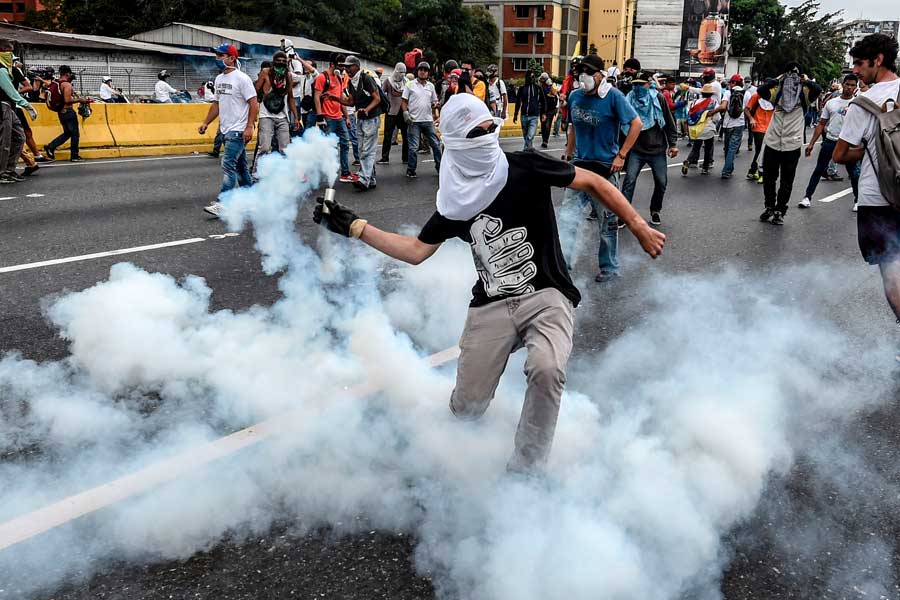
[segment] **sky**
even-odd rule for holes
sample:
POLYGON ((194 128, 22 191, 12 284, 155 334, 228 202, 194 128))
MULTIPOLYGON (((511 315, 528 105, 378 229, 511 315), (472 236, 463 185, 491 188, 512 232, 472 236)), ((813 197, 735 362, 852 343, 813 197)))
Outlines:
MULTIPOLYGON (((893 0, 841 0, 821 0, 821 11, 832 12, 843 9, 845 20, 865 19, 874 20, 900 20, 900 4, 893 0)), ((800 0, 787 0, 786 5, 795 6, 800 4, 800 0)))

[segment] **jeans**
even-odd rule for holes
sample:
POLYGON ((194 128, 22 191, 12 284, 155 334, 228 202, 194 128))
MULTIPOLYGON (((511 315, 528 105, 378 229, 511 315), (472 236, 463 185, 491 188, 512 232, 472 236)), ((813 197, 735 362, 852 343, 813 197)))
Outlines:
POLYGON ((289 120, 284 118, 274 118, 264 117, 259 119, 258 141, 257 148, 259 154, 266 154, 271 152, 274 138, 277 142, 277 150, 283 154, 291 139, 289 120))
POLYGON ((407 164, 408 170, 415 172, 417 167, 417 157, 421 134, 426 136, 433 153, 436 171, 440 166, 441 153, 440 144, 436 132, 434 124, 431 120, 425 122, 414 122, 409 124, 408 131, 410 140, 409 143, 409 154, 407 164))
POLYGON ((712 160, 713 150, 715 138, 711 138, 703 140, 693 140, 690 153, 686 162, 693 164, 697 163, 699 159, 701 149, 703 149, 704 157, 702 167, 704 169, 708 169, 712 160))
POLYGON ((224 141, 224 136, 218 129, 214 140, 213 148, 212 152, 216 154, 220 154, 224 141))
POLYGON ((646 154, 633 149, 628 155, 625 178, 623 184, 622 193, 631 204, 637 180, 643 167, 649 164, 654 181, 654 187, 650 204, 650 212, 659 212, 662 207, 663 199, 667 185, 667 169, 666 152, 655 154, 646 154))
POLYGON ((752 175, 763 172, 759 167, 758 159, 763 146, 763 141, 765 136, 765 132, 752 132, 750 135, 752 136, 754 147, 754 154, 751 165, 748 173, 752 175))
POLYGON ((558 137, 563 118, 562 111, 559 112, 553 126, 553 135, 558 137))
POLYGON ((70 158, 77 158, 79 155, 79 144, 80 134, 78 124, 78 118, 76 112, 72 109, 67 109, 57 114, 63 129, 62 134, 56 138, 47 145, 51 151, 55 151, 59 146, 63 145, 66 141, 70 141, 70 158))
POLYGON ((376 182, 375 171, 376 152, 378 140, 377 140, 381 122, 380 116, 372 118, 367 118, 358 120, 357 125, 359 140, 360 156, 361 167, 359 173, 359 181, 364 184, 369 185, 375 185, 376 182))
MULTIPOLYGON (((293 128, 294 120, 293 113, 288 109, 288 114, 289 122, 291 126, 290 131, 290 137, 294 137, 301 136, 305 127, 305 120, 303 115, 300 116, 301 127, 295 131, 293 128)), ((300 108, 302 97, 300 96, 294 96, 295 103, 298 113, 300 112, 300 108)))
POLYGON ((355 113, 349 115, 350 123, 348 130, 349 139, 352 146, 353 152, 354 160, 358 161, 360 160, 358 140, 357 120, 355 113))
MULTIPOLYGON (((805 193, 805 197, 812 199, 813 195, 822 176, 828 168, 837 142, 823 138, 816 166, 811 176, 805 193)), ((858 184, 860 172, 860 161, 846 165, 846 167, 853 191, 854 198, 858 198, 858 184)))
POLYGON ((224 134, 224 152, 222 160, 223 180, 219 195, 220 201, 222 195, 237 186, 246 187, 252 185, 252 180, 246 156, 245 145, 240 131, 233 131, 224 134))
POLYGON ((15 109, 5 102, 0 102, 0 139, 0 172, 15 173, 17 163, 25 142, 25 133, 15 109))
POLYGON ((532 143, 537 131, 539 117, 535 116, 521 116, 521 124, 524 141, 523 149, 527 150, 532 148, 532 143))
MULTIPOLYGON (((566 188, 563 200, 563 206, 577 201, 580 209, 590 203, 598 215, 599 237, 598 260, 599 271, 604 274, 613 274, 619 272, 618 249, 618 220, 615 214, 606 210, 600 202, 588 193, 566 188)), ((565 245, 570 249, 568 254, 564 252, 564 256, 568 264, 575 264, 571 249, 574 245, 574 239, 570 239, 565 245)), ((566 233, 570 238, 574 238, 576 233, 574 229, 566 233)), ((616 185, 616 174, 610 177, 610 182, 616 185)))
POLYGON ((396 131, 399 131, 402 136, 402 145, 401 158, 404 163, 408 161, 409 144, 408 135, 408 127, 400 112, 396 115, 385 115, 384 139, 382 145, 382 161, 389 161, 389 157, 393 139, 396 135, 396 131))
POLYGON ((771 208, 780 213, 786 214, 798 163, 800 158, 801 148, 791 151, 777 151, 766 145, 763 155, 763 167, 765 174, 763 181, 766 208, 771 208), (776 184, 780 174, 781 180, 776 193, 776 184))
POLYGON ((342 176, 350 174, 349 151, 349 133, 346 122, 343 118, 335 119, 326 118, 327 129, 328 133, 337 135, 339 142, 340 170, 342 176))
POLYGON ((726 152, 724 165, 722 171, 722 175, 731 175, 734 170, 734 160, 741 144, 743 131, 743 126, 724 129, 724 136, 726 152))
POLYGON ((541 122, 541 129, 542 143, 547 144, 549 140, 552 124, 557 112, 556 108, 551 110, 547 111, 545 120, 541 122))
POLYGON ((307 113, 301 114, 301 119, 303 127, 303 131, 316 127, 316 122, 317 116, 314 111, 308 111, 307 113))

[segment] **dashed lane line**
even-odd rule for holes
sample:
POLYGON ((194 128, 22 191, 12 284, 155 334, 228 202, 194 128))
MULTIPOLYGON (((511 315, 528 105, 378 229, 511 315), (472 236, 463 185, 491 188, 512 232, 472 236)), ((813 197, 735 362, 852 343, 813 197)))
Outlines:
POLYGON ((826 203, 830 203, 840 198, 852 193, 852 187, 830 195, 825 197, 818 200, 820 202, 826 203))
POLYGON ((26 270, 61 264, 83 261, 112 256, 134 253, 203 242, 213 239, 218 240, 238 236, 238 233, 213 234, 206 238, 192 238, 148 245, 75 256, 9 266, 0 268, 0 274, 26 270))

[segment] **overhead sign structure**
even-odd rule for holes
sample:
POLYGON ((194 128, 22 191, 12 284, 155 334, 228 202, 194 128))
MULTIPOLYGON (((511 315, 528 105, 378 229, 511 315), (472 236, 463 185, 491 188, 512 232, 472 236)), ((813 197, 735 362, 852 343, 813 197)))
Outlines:
POLYGON ((727 27, 730 4, 730 0, 684 0, 679 69, 681 76, 699 75, 704 69, 711 67, 720 73, 724 74, 726 62, 727 34, 727 27))

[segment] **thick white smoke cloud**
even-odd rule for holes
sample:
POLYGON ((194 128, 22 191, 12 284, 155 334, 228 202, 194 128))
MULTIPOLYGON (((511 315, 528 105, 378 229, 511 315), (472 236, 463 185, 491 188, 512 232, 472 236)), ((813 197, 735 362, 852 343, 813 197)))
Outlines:
POLYGON ((420 357, 457 341, 475 273, 465 245, 449 244, 423 266, 407 269, 386 294, 379 291, 383 260, 360 244, 322 233, 316 253, 294 233, 302 199, 337 171, 334 141, 314 133, 260 162, 261 184, 232 194, 223 213, 230 227, 253 227, 266 272, 279 275, 283 298, 270 307, 210 312, 210 290, 200 278, 175 279, 124 264, 114 266, 108 281, 53 301, 46 314, 71 345, 70 359, 41 365, 10 354, 0 360, 0 502, 0 522, 267 418, 294 410, 283 434, 187 477, 0 552, 0 589, 34 597, 67 579, 90 575, 111 558, 138 561, 181 558, 216 544, 225 533, 237 536, 266 531, 274 521, 294 520, 299 531, 367 516, 368 526, 407 531, 417 536, 416 566, 434 574, 439 596, 490 600, 563 598, 656 600, 715 597, 727 552, 721 536, 753 514, 771 476, 787 475, 797 454, 814 448, 816 424, 845 421, 853 408, 863 408, 889 386, 888 365, 869 357, 870 369, 843 370, 845 340, 835 329, 803 311, 773 302, 771 284, 755 284, 734 273, 668 278, 652 285, 644 295, 660 303, 601 354, 574 358, 571 371, 582 384, 566 392, 547 480, 523 480, 504 476, 522 398, 521 356, 512 362, 493 406, 481 423, 457 422, 447 409, 453 374, 430 369, 420 357), (351 397, 346 389, 367 380, 382 390, 368 398, 351 397))

